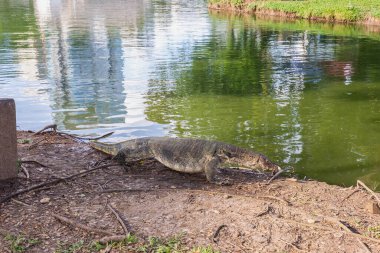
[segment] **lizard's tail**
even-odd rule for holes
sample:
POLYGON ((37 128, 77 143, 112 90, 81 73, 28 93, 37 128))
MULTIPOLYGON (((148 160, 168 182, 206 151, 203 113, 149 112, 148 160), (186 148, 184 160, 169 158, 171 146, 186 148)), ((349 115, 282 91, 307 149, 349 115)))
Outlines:
POLYGON ((118 148, 115 144, 109 144, 98 142, 91 142, 90 145, 92 147, 107 154, 115 156, 118 152, 119 149, 118 148))

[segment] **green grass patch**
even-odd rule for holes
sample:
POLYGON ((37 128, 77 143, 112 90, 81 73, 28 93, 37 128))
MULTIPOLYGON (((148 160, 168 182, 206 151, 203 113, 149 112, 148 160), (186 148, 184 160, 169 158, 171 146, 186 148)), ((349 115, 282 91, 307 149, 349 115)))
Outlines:
POLYGON ((183 235, 179 235, 164 239, 157 237, 149 237, 149 239, 145 241, 140 241, 134 234, 129 234, 124 240, 116 242, 110 242, 106 244, 102 244, 98 241, 88 242, 86 243, 82 240, 76 242, 63 244, 61 243, 55 251, 55 253, 75 253, 80 252, 82 253, 99 252, 105 249, 111 250, 115 250, 117 252, 130 252, 153 253, 185 253, 189 252, 194 253, 220 253, 214 250, 211 246, 203 247, 205 246, 198 246, 190 248, 183 243, 183 235))
POLYGON ((380 18, 380 0, 297 0, 290 0, 286 1, 276 0, 250 1, 228 0, 209 0, 209 4, 216 4, 234 6, 238 8, 243 8, 246 10, 252 10, 256 9, 261 10, 269 10, 289 13, 297 15, 298 17, 307 18, 317 18, 331 20, 349 21, 352 22, 363 20, 370 17, 375 18, 380 18))
POLYGON ((22 144, 30 144, 31 143, 31 139, 17 139, 17 143, 22 144))
POLYGON ((365 25, 332 23, 320 22, 310 22, 307 20, 302 19, 284 20, 271 17, 262 17, 257 19, 252 16, 229 15, 228 13, 220 12, 212 12, 211 17, 217 20, 228 20, 239 26, 246 26, 262 28, 267 30, 286 31, 306 31, 312 34, 320 34, 332 36, 336 36, 361 38, 363 37, 375 40, 380 40, 380 33, 376 29, 372 29, 365 25))
POLYGON ((25 252, 34 246, 40 243, 41 242, 37 239, 33 238, 27 238, 26 236, 20 235, 7 235, 5 238, 5 239, 9 244, 9 250, 13 253, 20 253, 25 252))

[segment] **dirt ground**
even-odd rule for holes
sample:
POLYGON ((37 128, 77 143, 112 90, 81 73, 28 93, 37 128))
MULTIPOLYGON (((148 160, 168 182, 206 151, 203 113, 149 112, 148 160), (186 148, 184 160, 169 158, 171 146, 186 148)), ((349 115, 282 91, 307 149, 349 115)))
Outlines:
MULTIPOLYGON (((89 242, 105 236, 98 233, 88 232, 57 220, 53 215, 58 214, 85 225, 115 234, 123 234, 122 227, 107 204, 111 205, 127 222, 129 230, 143 240, 151 236, 165 238, 181 234, 185 245, 208 245, 221 252, 380 252, 380 219, 380 214, 374 214, 368 210, 368 205, 374 203, 371 194, 362 188, 344 188, 314 181, 304 181, 293 178, 280 178, 267 185, 268 176, 232 170, 223 172, 235 182, 230 186, 221 186, 208 183, 203 175, 191 175, 172 171, 152 159, 132 164, 101 169, 48 186, 25 193, 5 202, 0 205, 0 252, 10 252, 14 250, 6 235, 11 234, 38 239, 39 243, 28 248, 26 252, 54 252, 62 245, 70 245, 81 240, 89 242)), ((18 132, 18 150, 20 159, 37 161, 42 164, 32 163, 22 163, 29 173, 29 178, 20 170, 18 181, 11 189, 1 189, 0 199, 17 190, 80 172, 101 164, 111 163, 104 154, 94 150, 86 143, 73 140, 50 132, 33 136, 31 132, 18 132)), ((111 252, 119 252, 116 248, 111 252)))

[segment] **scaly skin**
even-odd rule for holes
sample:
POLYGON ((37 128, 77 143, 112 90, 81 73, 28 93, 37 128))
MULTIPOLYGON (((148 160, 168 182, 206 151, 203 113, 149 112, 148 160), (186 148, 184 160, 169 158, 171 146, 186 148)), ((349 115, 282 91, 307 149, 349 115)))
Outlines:
POLYGON ((205 172, 208 182, 220 183, 217 178, 218 168, 235 168, 257 170, 277 172, 281 168, 267 159, 264 155, 232 145, 220 142, 185 138, 155 137, 134 139, 114 144, 105 144, 97 142, 90 143, 92 147, 108 154, 114 155, 116 160, 123 161, 130 161, 150 158, 154 158, 164 165, 171 169, 181 172, 188 173, 196 173, 205 172))

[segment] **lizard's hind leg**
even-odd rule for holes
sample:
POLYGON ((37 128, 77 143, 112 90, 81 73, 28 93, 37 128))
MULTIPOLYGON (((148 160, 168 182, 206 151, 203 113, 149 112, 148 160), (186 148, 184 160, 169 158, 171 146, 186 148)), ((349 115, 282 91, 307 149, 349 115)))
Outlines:
POLYGON ((120 151, 114 156, 113 156, 111 160, 115 161, 121 164, 125 164, 126 160, 125 161, 126 157, 127 156, 123 153, 125 152, 120 151))

